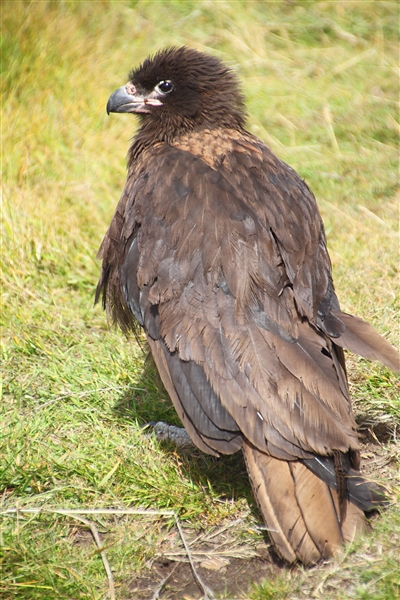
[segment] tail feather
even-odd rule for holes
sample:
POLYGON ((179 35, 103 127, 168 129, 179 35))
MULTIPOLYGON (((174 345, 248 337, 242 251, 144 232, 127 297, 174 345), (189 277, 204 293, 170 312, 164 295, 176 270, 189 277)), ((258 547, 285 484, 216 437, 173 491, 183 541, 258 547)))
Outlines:
POLYGON ((322 480, 317 477, 301 463, 297 461, 293 461, 288 464, 292 474, 294 485, 294 493, 308 532, 318 549, 321 558, 329 558, 336 548, 341 546, 344 542, 341 529, 338 512, 334 502, 329 488, 322 480))
POLYGON ((400 373, 400 356, 396 349, 371 326, 360 318, 344 313, 338 310, 332 310, 333 314, 342 321, 346 329, 339 337, 333 339, 333 342, 338 346, 346 348, 359 355, 371 360, 380 361, 396 372, 400 373))
POLYGON ((301 461, 286 461, 274 458, 259 451, 246 440, 244 440, 243 451, 254 493, 258 503, 276 552, 290 563, 300 560, 306 565, 311 565, 330 556, 345 542, 352 541, 355 536, 366 531, 368 527, 363 510, 346 500, 346 519, 340 523, 340 512, 338 494, 328 484, 315 474, 301 461))
MULTIPOLYGON (((346 470, 346 478, 347 496, 348 500, 362 511, 366 512, 378 509, 388 503, 385 497, 385 492, 384 487, 374 482, 364 479, 359 472, 351 468, 348 460, 348 456, 342 455, 343 463, 347 461, 346 470)), ((337 484, 334 460, 333 457, 325 456, 316 456, 310 459, 304 459, 302 462, 316 475, 321 479, 332 489, 337 491, 337 484)))
MULTIPOLYGON (((346 512, 346 519, 341 524, 342 535, 345 543, 349 543, 353 542, 356 536, 366 533, 370 528, 363 511, 352 503, 347 501, 346 512)), ((339 514, 339 501, 337 491, 330 489, 337 513, 339 514)))
POLYGON ((243 445, 243 451, 254 493, 268 529, 268 533, 278 555, 290 563, 294 562, 298 559, 303 561, 307 565, 316 563, 320 558, 320 554, 308 532, 294 493, 294 484, 288 462, 276 459, 262 453, 246 441, 243 445))

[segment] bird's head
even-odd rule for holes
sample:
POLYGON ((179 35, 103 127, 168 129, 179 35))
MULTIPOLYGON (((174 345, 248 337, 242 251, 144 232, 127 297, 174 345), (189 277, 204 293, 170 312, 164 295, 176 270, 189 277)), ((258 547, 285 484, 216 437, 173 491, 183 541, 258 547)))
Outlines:
POLYGON ((217 58, 187 47, 165 49, 146 59, 141 66, 129 73, 129 82, 115 91, 108 100, 106 112, 135 113, 141 117, 142 125, 158 132, 157 139, 164 139, 186 130, 221 127, 240 128, 244 123, 244 103, 235 74, 217 58))

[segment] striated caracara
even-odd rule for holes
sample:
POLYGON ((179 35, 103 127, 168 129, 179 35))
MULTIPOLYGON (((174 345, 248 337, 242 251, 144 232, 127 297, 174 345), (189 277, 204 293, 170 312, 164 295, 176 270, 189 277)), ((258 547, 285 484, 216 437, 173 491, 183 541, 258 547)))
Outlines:
POLYGON ((204 452, 216 455, 243 451, 253 489, 277 553, 290 562, 315 563, 366 527, 365 513, 385 502, 380 487, 360 477, 359 444, 348 391, 343 347, 399 370, 399 358, 395 349, 364 321, 342 312, 334 289, 323 224, 313 194, 293 169, 278 159, 264 143, 246 131, 243 99, 235 75, 216 58, 185 47, 162 50, 130 74, 128 83, 112 93, 106 111, 138 114, 141 126, 130 147, 126 185, 100 249, 102 271, 97 291, 112 317, 126 331, 142 326, 159 374, 191 439, 204 452))

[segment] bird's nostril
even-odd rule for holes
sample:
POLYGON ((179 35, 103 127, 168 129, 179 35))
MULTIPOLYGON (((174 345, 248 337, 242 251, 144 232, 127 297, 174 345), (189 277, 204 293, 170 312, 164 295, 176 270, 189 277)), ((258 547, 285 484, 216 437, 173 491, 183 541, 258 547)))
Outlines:
POLYGON ((126 84, 126 90, 128 94, 135 95, 136 91, 136 89, 133 84, 129 82, 129 83, 126 84))

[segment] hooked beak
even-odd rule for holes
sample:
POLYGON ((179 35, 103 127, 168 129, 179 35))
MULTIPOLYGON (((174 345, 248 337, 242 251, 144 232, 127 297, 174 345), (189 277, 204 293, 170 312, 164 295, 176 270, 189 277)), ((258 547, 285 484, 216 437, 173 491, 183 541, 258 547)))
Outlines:
POLYGON ((106 109, 108 115, 110 112, 121 113, 150 113, 150 106, 161 106, 162 102, 156 98, 148 96, 138 93, 134 86, 130 83, 129 83, 115 90, 108 100, 106 109))

